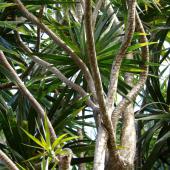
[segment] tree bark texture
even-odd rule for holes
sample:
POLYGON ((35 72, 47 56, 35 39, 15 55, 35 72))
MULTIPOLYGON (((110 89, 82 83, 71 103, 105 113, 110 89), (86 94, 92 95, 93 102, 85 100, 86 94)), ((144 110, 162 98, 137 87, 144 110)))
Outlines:
MULTIPOLYGON (((92 108, 93 112, 97 112, 99 119, 97 128, 98 132, 96 142, 94 157, 94 163, 93 170, 132 170, 134 167, 134 160, 136 149, 136 138, 133 106, 133 102, 139 92, 145 83, 148 72, 147 64, 149 56, 148 55, 149 51, 147 46, 141 49, 141 55, 144 64, 142 66, 143 72, 141 72, 138 84, 129 91, 126 98, 123 98, 121 102, 115 107, 114 106, 117 90, 118 78, 121 65, 123 59, 127 54, 127 48, 130 46, 135 28, 135 21, 138 25, 136 30, 139 32, 145 33, 141 22, 136 10, 136 0, 127 0, 128 8, 128 14, 127 25, 125 31, 125 35, 120 48, 113 62, 110 76, 110 80, 108 88, 108 94, 105 95, 101 78, 101 74, 98 65, 98 61, 96 55, 94 36, 95 25, 97 16, 98 13, 102 4, 109 5, 108 11, 109 15, 112 15, 113 23, 119 25, 119 21, 114 13, 114 15, 111 14, 114 12, 109 4, 109 0, 104 1, 100 0, 96 4, 96 9, 92 11, 92 1, 88 0, 82 1, 84 5, 77 4, 76 8, 79 22, 84 18, 85 24, 86 39, 88 58, 90 65, 90 71, 88 67, 74 51, 68 46, 51 30, 26 9, 20 0, 13 0, 18 6, 23 15, 43 31, 58 45, 70 56, 83 73, 86 79, 89 89, 93 96, 87 100, 88 106, 92 108), (122 127, 120 145, 120 149, 117 144, 116 137, 116 132, 117 122, 122 114, 122 127), (84 16, 78 14, 83 12, 84 16), (93 98, 95 102, 91 99, 93 98)), ((76 91, 84 98, 87 94, 83 88, 67 79, 60 71, 49 63, 40 59, 36 56, 31 56, 33 61, 39 64, 47 69, 57 76, 64 83, 76 91)), ((63 170, 70 169, 70 165, 71 155, 60 156, 60 167, 63 170)), ((133 79, 133 74, 127 73, 124 80, 131 86, 133 79)), ((146 43, 147 39, 144 34, 139 42, 146 43)), ((32 54, 31 50, 21 45, 28 54, 32 54)), ((134 55, 130 54, 129 59, 134 55)))
POLYGON ((7 167, 11 170, 19 170, 17 167, 5 153, 1 150, 0 151, 0 159, 6 166, 7 167))

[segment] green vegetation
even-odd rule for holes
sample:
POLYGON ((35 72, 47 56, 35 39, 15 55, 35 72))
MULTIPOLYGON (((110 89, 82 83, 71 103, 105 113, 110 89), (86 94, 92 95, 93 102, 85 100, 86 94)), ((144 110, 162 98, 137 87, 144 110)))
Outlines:
POLYGON ((29 170, 48 170, 52 169, 69 170, 71 163, 71 169, 76 170, 113 170, 127 170, 131 169, 152 170, 165 170, 170 168, 170 48, 170 0, 138 0, 135 6, 135 0, 123 1, 119 0, 105 1, 99 0, 95 1, 85 0, 76 1, 60 0, 22 0, 23 5, 17 0, 0 0, 0 169, 29 170), (5 161, 10 158, 11 162, 5 161), (98 160, 102 162, 98 165, 98 160))

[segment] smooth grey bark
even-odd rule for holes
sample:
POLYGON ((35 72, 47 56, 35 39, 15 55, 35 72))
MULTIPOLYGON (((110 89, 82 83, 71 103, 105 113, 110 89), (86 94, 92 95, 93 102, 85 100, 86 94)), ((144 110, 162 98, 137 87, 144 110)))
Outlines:
MULTIPOLYGON (((140 67, 144 70, 140 73, 140 77, 138 82, 130 91, 126 96, 127 97, 123 99, 115 109, 114 111, 115 113, 112 118, 113 124, 115 120, 115 114, 119 115, 116 117, 117 121, 119 117, 118 116, 122 113, 128 108, 129 104, 133 104, 132 103, 141 89, 144 85, 146 81, 148 73, 148 67, 147 63, 149 62, 149 50, 147 45, 143 47, 141 49, 141 56, 143 61, 143 65, 140 67)), ((117 170, 121 169, 122 170, 130 170, 134 168, 133 165, 129 164, 126 162, 128 159, 121 157, 120 152, 122 151, 119 151, 119 159, 116 159, 113 157, 109 157, 109 164, 107 168, 109 170, 113 170, 111 169, 117 170), (117 163, 112 163, 115 162, 117 163)), ((129 125, 128 120, 128 118, 131 122, 131 128, 134 128, 133 118, 131 114, 132 110, 128 115, 131 117, 127 117, 127 113, 126 114, 125 120, 123 121, 124 127, 122 139, 121 144, 127 145, 129 141, 127 141, 128 134, 129 132, 127 129, 129 125)), ((147 40, 146 36, 145 31, 142 24, 138 14, 136 11, 136 23, 137 21, 136 27, 137 31, 144 34, 141 35, 140 41, 141 43, 145 43, 147 44, 147 40)), ((135 148, 134 144, 128 146, 133 147, 132 155, 131 160, 132 160, 134 152, 135 152, 135 148)), ((133 137, 135 134, 133 130, 133 132, 133 137)), ((135 140, 135 138, 133 138, 131 139, 135 140)), ((110 153, 111 156, 113 156, 111 154, 113 153, 110 153)))
POLYGON ((107 103, 108 114, 112 116, 112 124, 115 137, 114 141, 112 140, 114 139, 109 139, 110 141, 109 145, 108 143, 109 157, 107 161, 107 164, 105 169, 110 170, 114 169, 116 170, 121 169, 123 168, 125 164, 123 159, 122 159, 118 149, 117 150, 117 145, 114 149, 110 143, 113 142, 116 144, 116 133, 117 121, 119 118, 120 112, 119 114, 119 109, 118 107, 114 108, 114 100, 116 93, 117 89, 118 77, 121 64, 127 50, 127 49, 131 42, 135 28, 135 18, 136 2, 135 0, 131 0, 129 1, 130 5, 128 7, 128 21, 127 26, 122 44, 118 53, 116 56, 115 61, 113 62, 111 71, 109 87, 108 86, 107 103))
MULTIPOLYGON (((108 151, 107 147, 108 135, 106 130, 103 125, 102 127, 100 122, 100 126, 98 126, 98 130, 96 142, 94 157, 94 163, 93 170, 103 170, 105 167, 106 163, 108 159, 108 151)), ((111 17, 111 21, 104 33, 104 34, 108 32, 111 28, 112 26, 119 25, 120 23, 113 9, 111 4, 110 4, 109 0, 98 0, 94 9, 92 17, 92 29, 95 30, 95 25, 97 16, 100 9, 104 4, 105 8, 108 8, 107 10, 108 15, 111 17), (109 8, 108 7, 109 4, 109 8)), ((122 34, 123 29, 123 25, 121 28, 120 26, 119 32, 121 32, 122 34)), ((107 117, 111 117, 111 113, 107 115, 109 116, 107 117)), ((101 122, 101 117, 100 120, 101 122)))
POLYGON ((95 150, 94 157, 93 170, 103 170, 105 169, 105 165, 106 153, 107 147, 108 135, 106 131, 102 126, 101 124, 98 128, 97 136, 96 141, 95 150))
MULTIPOLYGON (((101 118, 101 123, 106 130, 107 130, 109 137, 109 144, 111 147, 112 148, 116 150, 115 137, 114 131, 111 120, 108 113, 106 106, 105 98, 103 88, 102 82, 97 60, 94 39, 92 24, 92 9, 91 0, 86 0, 85 7, 85 28, 86 32, 87 44, 88 57, 92 74, 93 79, 94 79, 95 90, 96 90, 97 101, 99 105, 99 110, 100 110, 98 114, 100 114, 101 118)), ((117 158, 117 155, 113 155, 116 156, 117 158)), ((97 157, 97 155, 94 156, 97 157)), ((105 140, 107 140, 106 138, 105 140)))
MULTIPOLYGON (((96 24, 92 20, 92 15, 91 0, 86 0, 85 3, 85 28, 86 32, 87 44, 88 57, 92 74, 92 76, 94 80, 95 89, 96 91, 97 101, 99 105, 99 110, 98 114, 103 114, 99 116, 100 125, 98 128, 98 132, 96 144, 95 148, 94 159, 94 165, 93 170, 103 170, 104 166, 105 153, 105 149, 104 145, 106 146, 107 141, 106 138, 106 132, 101 125, 101 118, 103 119, 104 117, 104 121, 110 123, 111 125, 111 121, 108 118, 106 109, 104 93, 102 84, 101 77, 97 61, 96 54, 94 39, 93 31, 94 29, 92 24, 96 24)), ((112 131, 111 129, 110 132, 112 131)))
POLYGON ((100 111, 103 113, 101 114, 106 114, 106 110, 104 94, 101 78, 101 77, 98 65, 96 56, 96 52, 94 40, 94 36, 92 26, 92 15, 91 0, 86 0, 85 3, 85 27, 87 42, 87 47, 88 57, 92 74, 92 75, 94 82, 97 99, 98 105, 99 103, 100 111))

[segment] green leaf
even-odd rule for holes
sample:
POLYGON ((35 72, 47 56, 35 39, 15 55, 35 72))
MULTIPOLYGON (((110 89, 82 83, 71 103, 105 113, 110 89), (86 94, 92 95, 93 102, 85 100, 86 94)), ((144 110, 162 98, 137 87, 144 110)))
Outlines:
POLYGON ((129 47, 128 47, 127 51, 130 52, 142 47, 154 44, 157 44, 159 42, 147 42, 145 43, 140 43, 133 45, 129 47))
POLYGON ((167 132, 166 134, 157 141, 151 153, 146 162, 142 168, 142 170, 150 170, 152 167, 154 163, 157 159, 159 157, 160 151, 162 147, 167 140, 170 136, 170 132, 167 132))
POLYGON ((116 148, 116 150, 128 150, 128 147, 122 146, 121 145, 117 145, 116 148))
POLYGON ((60 136, 54 141, 54 143, 52 145, 52 150, 56 149, 54 148, 57 147, 57 145, 59 145, 61 141, 64 137, 68 135, 69 134, 64 134, 60 136))
POLYGON ((11 6, 15 6, 17 4, 11 3, 0 3, 0 10, 4 10, 6 8, 11 6))
POLYGON ((45 148, 47 147, 43 145, 41 141, 40 141, 32 135, 25 130, 21 128, 26 134, 28 136, 36 143, 43 148, 45 148))
POLYGON ((0 46, 0 50, 1 50, 7 53, 17 56, 19 56, 19 54, 15 51, 11 49, 8 49, 1 45, 0 46))
POLYGON ((138 35, 142 36, 140 35, 145 35, 146 36, 150 34, 140 32, 136 32, 135 31, 134 36, 138 35))
POLYGON ((68 137, 66 138, 61 140, 61 143, 65 143, 66 142, 74 139, 78 139, 80 137, 78 136, 71 136, 73 137, 68 137))
MULTIPOLYGON (((170 119, 170 115, 168 114, 158 114, 156 115, 143 115, 143 117, 141 118, 137 118, 137 120, 157 120, 155 119, 162 120, 167 120, 165 119, 169 120, 170 119)), ((141 114, 141 116, 142 116, 142 115, 141 114)))
POLYGON ((12 30, 17 30, 17 25, 23 23, 22 21, 0 21, 0 27, 14 29, 12 30))
POLYGON ((138 73, 145 71, 144 70, 140 68, 135 67, 137 68, 133 67, 135 66, 122 66, 121 69, 121 71, 127 72, 138 73))
POLYGON ((43 5, 58 4, 72 4, 77 2, 73 1, 69 0, 70 1, 67 0, 63 1, 49 0, 28 0, 30 1, 26 0, 23 0, 22 2, 27 5, 43 5))
POLYGON ((60 155, 62 152, 62 148, 57 148, 55 151, 55 155, 60 155))
POLYGON ((43 159, 41 162, 41 169, 43 170, 47 170, 46 167, 46 161, 44 156, 43 159))
POLYGON ((44 124, 45 130, 45 136, 48 147, 51 147, 51 143, 50 132, 48 124, 48 119, 46 113, 45 115, 44 122, 45 126, 44 124))
POLYGON ((43 148, 41 147, 35 146, 27 144, 22 143, 24 144, 23 145, 34 148, 41 149, 43 148))
POLYGON ((38 159, 40 159, 40 158, 45 156, 47 154, 43 153, 39 153, 39 154, 30 158, 24 161, 30 161, 38 159))
POLYGON ((49 146, 46 141, 42 135, 41 133, 40 136, 41 142, 44 147, 44 149, 48 151, 49 150, 49 146))
MULTIPOLYGON (((17 162, 16 164, 20 169, 21 170, 26 170, 26 168, 25 168, 19 164, 17 162)), ((0 167, 0 169, 1 169, 1 168, 0 167)))

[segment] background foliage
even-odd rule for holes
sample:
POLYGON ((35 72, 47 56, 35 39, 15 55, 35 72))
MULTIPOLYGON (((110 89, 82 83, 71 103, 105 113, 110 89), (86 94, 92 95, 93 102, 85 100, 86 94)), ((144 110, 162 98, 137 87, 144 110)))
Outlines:
MULTIPOLYGON (((52 42, 49 37, 34 26, 33 24, 21 17, 20 13, 13 4, 1 0, 0 7, 0 50, 3 50, 8 60, 29 90, 45 109, 55 129, 57 135, 60 136, 67 133, 70 136, 83 136, 83 138, 66 140, 63 146, 71 148, 74 154, 74 158, 72 161, 73 169, 77 169, 78 166, 82 161, 86 163, 87 169, 91 169, 93 157, 95 138, 95 125, 91 111, 86 105, 87 98, 82 98, 74 91, 65 85, 46 69, 36 64, 31 60, 31 56, 24 52, 17 43, 15 31, 18 31, 25 44, 31 48, 34 54, 58 68, 66 77, 78 84, 88 91, 86 82, 80 70, 62 49, 52 42), (93 136, 89 134, 89 129, 94 132, 93 136), (83 152, 84 158, 81 159, 83 152)), ((170 2, 165 0, 148 0, 146 1, 140 0, 138 8, 139 12, 148 35, 149 42, 158 42, 150 45, 150 62, 148 63, 150 67, 148 79, 144 89, 140 94, 135 103, 138 140, 137 146, 138 150, 136 161, 136 165, 137 169, 168 169, 170 165, 170 117, 169 113, 170 95, 169 56, 170 50, 169 46, 170 38, 170 2)), ((39 154, 40 148, 36 147, 35 143, 29 136, 24 133, 22 129, 25 129, 29 134, 35 136, 38 140, 43 132, 42 121, 38 118, 36 113, 28 101, 13 83, 13 78, 7 70, 0 64, 0 129, 1 137, 0 148, 16 162, 25 168, 31 169, 35 165, 41 163, 41 159, 36 160, 24 161, 39 154), (30 148, 28 145, 35 146, 30 148)), ((29 0, 31 1, 21 1, 26 5, 29 10, 37 16, 63 40, 66 44, 70 46, 83 61, 88 65, 84 24, 83 18, 80 23, 75 15, 75 2, 67 1, 54 1, 50 0, 40 1, 29 0), (43 8, 43 15, 40 14, 40 8, 43 8)), ((108 27, 111 22, 111 18, 103 7, 98 16, 94 32, 97 57, 104 87, 108 86, 109 77, 113 58, 116 54, 120 45, 123 34, 118 28, 124 24, 127 16, 126 6, 124 2, 117 0, 112 0, 117 15, 121 24, 108 27)), ((130 88, 123 79, 124 72, 133 72, 138 80, 138 74, 141 72, 140 67, 141 61, 138 55, 140 45, 135 38, 141 35, 136 33, 133 39, 133 43, 129 51, 133 50, 135 57, 133 60, 124 59, 121 69, 121 75, 119 76, 118 95, 125 96, 130 88)), ((2 169, 5 166, 1 165, 2 169)))

